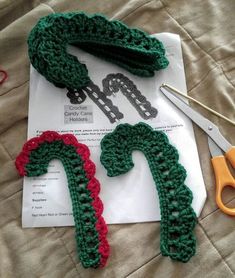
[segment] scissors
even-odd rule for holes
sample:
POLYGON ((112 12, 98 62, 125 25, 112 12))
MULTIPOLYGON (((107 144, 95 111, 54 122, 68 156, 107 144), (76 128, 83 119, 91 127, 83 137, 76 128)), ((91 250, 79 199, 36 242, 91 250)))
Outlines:
POLYGON ((173 93, 178 91, 165 83, 160 86, 160 91, 177 107, 188 117, 195 123, 203 130, 207 133, 208 137, 208 142, 209 148, 212 158, 211 160, 215 175, 216 185, 216 202, 219 208, 226 214, 233 216, 235 216, 235 208, 230 208, 225 206, 222 200, 222 193, 223 189, 227 186, 231 186, 235 189, 235 180, 230 171, 227 164, 226 159, 230 162, 234 169, 235 167, 235 147, 230 144, 224 137, 220 132, 218 127, 193 109, 186 103, 173 93))

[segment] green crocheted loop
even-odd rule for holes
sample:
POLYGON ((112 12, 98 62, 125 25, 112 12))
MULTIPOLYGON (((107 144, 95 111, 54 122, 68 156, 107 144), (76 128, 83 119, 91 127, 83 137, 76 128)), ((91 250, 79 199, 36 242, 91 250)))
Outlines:
POLYGON ((88 189, 86 188, 89 181, 86 177, 85 172, 83 169, 83 163, 80 157, 76 153, 74 146, 64 146, 61 141, 55 141, 51 143, 45 142, 37 149, 30 154, 30 163, 26 165, 27 176, 30 177, 39 176, 48 172, 47 171, 49 162, 54 159, 59 159, 63 164, 68 180, 68 184, 73 207, 73 212, 76 230, 76 240, 80 259, 84 267, 98 266, 100 259, 100 255, 98 251, 99 239, 98 240, 98 234, 93 226, 92 231, 92 236, 87 235, 83 227, 88 219, 95 227, 96 219, 94 210, 90 204, 92 201, 88 189), (89 242, 92 242, 92 246, 88 252, 87 246, 89 246, 89 242), (84 188, 73 181, 79 181, 80 185, 84 183, 84 188), (83 204, 84 200, 89 204, 88 206, 83 204), (91 253, 94 257, 89 257, 91 253), (70 160, 72 156, 73 160, 70 160))
POLYGON ((67 48, 68 44, 75 45, 84 50, 94 55, 116 64, 139 76, 148 77, 154 75, 154 71, 166 68, 169 63, 165 56, 165 50, 162 43, 154 37, 151 37, 146 33, 137 29, 132 29, 117 20, 110 21, 100 14, 88 15, 82 12, 71 12, 69 13, 61 13, 51 14, 45 17, 41 18, 31 31, 28 40, 28 47, 29 57, 32 64, 37 70, 41 74, 49 81, 60 87, 64 87, 76 89, 82 88, 88 84, 90 80, 87 69, 85 64, 79 62, 77 58, 67 52, 67 48))
POLYGON ((139 123, 133 126, 126 124, 121 124, 111 133, 106 135, 101 142, 101 147, 102 151, 100 160, 106 169, 108 176, 113 177, 128 172, 134 165, 132 159, 132 154, 133 150, 140 150, 145 154, 159 195, 161 215, 161 241, 160 245, 162 255, 171 257, 172 259, 187 262, 195 253, 196 242, 193 230, 196 223, 196 216, 191 206, 192 198, 192 192, 184 183, 186 176, 186 172, 183 166, 178 163, 178 152, 169 142, 167 137, 163 132, 154 130, 148 125, 144 123, 139 123))
POLYGON ((103 209, 103 205, 99 196, 100 186, 99 182, 95 177, 95 164, 89 159, 90 153, 88 147, 78 142, 76 138, 71 134, 65 134, 61 135, 53 131, 45 131, 38 137, 32 138, 24 144, 21 152, 17 157, 15 163, 17 169, 20 175, 30 177, 39 176, 47 172, 49 162, 54 159, 59 159, 62 163, 67 176, 69 190, 72 202, 73 215, 75 226, 75 234, 78 250, 79 257, 82 264, 85 268, 90 267, 96 268, 105 266, 109 253, 109 245, 106 236, 108 230, 102 215, 103 209))

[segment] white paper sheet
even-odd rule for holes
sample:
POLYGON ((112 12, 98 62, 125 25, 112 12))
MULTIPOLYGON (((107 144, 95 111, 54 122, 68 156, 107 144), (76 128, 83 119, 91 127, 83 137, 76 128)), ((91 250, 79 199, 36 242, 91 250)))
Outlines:
MULTIPOLYGON (((109 97, 124 115, 123 119, 116 123, 112 123, 89 97, 80 105, 70 103, 70 99, 66 96, 67 90, 58 88, 51 84, 32 67, 30 75, 30 89, 28 138, 31 138, 46 130, 53 130, 63 133, 74 133, 79 141, 88 145, 91 152, 91 159, 95 162, 97 170, 95 175, 101 184, 101 191, 100 196, 104 204, 104 211, 103 216, 108 224, 142 222, 160 220, 160 214, 158 196, 147 162, 143 154, 137 151, 133 153, 134 168, 126 174, 116 177, 107 177, 106 171, 100 162, 100 140, 106 133, 111 131, 120 123, 127 123, 135 124, 141 121, 147 123, 153 127, 166 132, 172 145, 178 149, 180 156, 180 162, 187 170, 186 184, 192 190, 194 197, 192 205, 198 216, 206 200, 206 193, 202 175, 191 121, 163 96, 158 89, 162 83, 168 83, 186 93, 186 87, 180 40, 179 35, 167 33, 153 35, 163 42, 166 49, 166 55, 170 62, 168 68, 157 72, 153 78, 143 78, 135 76, 121 68, 97 58, 72 46, 68 50, 86 64, 92 81, 102 90, 102 81, 109 73, 121 73, 134 82, 138 89, 158 111, 157 117, 145 121, 121 92, 109 97)), ((65 172, 60 161, 52 160, 49 166, 48 173, 40 177, 24 178, 22 221, 23 227, 68 226, 73 224, 72 209, 65 172)))

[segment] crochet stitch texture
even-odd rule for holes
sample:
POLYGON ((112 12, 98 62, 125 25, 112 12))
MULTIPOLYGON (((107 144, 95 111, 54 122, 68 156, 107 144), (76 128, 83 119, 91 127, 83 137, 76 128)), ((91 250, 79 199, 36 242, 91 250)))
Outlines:
POLYGON ((41 136, 33 138, 26 142, 21 153, 17 156, 15 164, 18 171, 21 176, 26 176, 30 177, 37 176, 47 173, 48 164, 53 159, 59 159, 63 164, 67 176, 69 189, 72 202, 73 214, 75 225, 75 236, 77 244, 80 261, 85 268, 92 267, 103 267, 106 263, 109 253, 109 245, 106 238, 107 228, 105 221, 101 215, 103 211, 103 206, 102 202, 98 196, 100 189, 99 181, 94 177, 95 171, 95 164, 89 159, 90 153, 87 146, 78 142, 75 136, 68 134, 61 135, 56 132, 50 131, 45 131, 41 136))
POLYGON ((187 262, 195 253, 196 240, 193 231, 196 221, 196 216, 191 206, 192 198, 192 192, 184 183, 186 176, 186 172, 183 166, 178 163, 178 152, 169 142, 167 136, 161 131, 154 130, 148 125, 144 123, 139 123, 133 126, 129 124, 120 124, 112 133, 105 135, 101 142, 101 147, 102 151, 100 159, 107 171, 107 175, 111 177, 126 173, 134 166, 131 155, 133 150, 140 150, 145 154, 159 195, 161 215, 161 237, 160 246, 162 255, 171 257, 172 259, 187 262))
POLYGON ((86 65, 78 61, 77 57, 67 53, 67 48, 68 44, 74 45, 96 56, 104 59, 122 67, 134 74, 145 77, 149 77, 154 75, 154 71, 166 68, 169 63, 165 56, 165 50, 163 44, 155 38, 140 30, 128 27, 120 21, 114 20, 110 21, 105 17, 99 14, 89 15, 83 12, 71 12, 67 13, 55 13, 41 18, 31 31, 28 40, 28 51, 30 60, 32 64, 37 70, 41 74, 49 81, 59 87, 77 89, 84 87, 90 82, 86 65))

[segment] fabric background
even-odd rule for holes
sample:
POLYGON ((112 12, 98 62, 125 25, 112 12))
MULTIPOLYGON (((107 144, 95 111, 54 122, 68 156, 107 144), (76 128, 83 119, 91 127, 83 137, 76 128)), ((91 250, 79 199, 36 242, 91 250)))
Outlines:
MULTIPOLYGON (((29 84, 29 63, 26 40, 29 32, 40 17, 55 12, 78 11, 82 10, 90 13, 99 12, 111 18, 122 20, 129 26, 138 27, 150 33, 163 32, 177 32, 181 37, 187 84, 188 94, 235 121, 235 95, 234 91, 235 77, 235 21, 234 17, 235 7, 235 0, 189 0, 162 0, 158 1, 136 0, 95 1, 55 0, 42 1, 38 0, 0 0, 0 69, 5 69, 10 77, 0 86, 0 277, 57 277, 129 277, 133 278, 142 277, 198 277, 235 277, 235 219, 220 212, 215 203, 215 182, 211 164, 206 135, 199 128, 195 127, 195 132, 202 169, 208 195, 207 201, 196 228, 197 245, 197 254, 186 264, 176 262, 160 255, 160 223, 151 223, 120 225, 110 225, 108 237, 112 250, 107 266, 103 269, 92 270, 83 268, 77 258, 74 236, 74 228, 51 228, 21 229, 22 179, 18 175, 14 166, 14 160, 26 140, 29 84)), ((235 145, 235 129, 232 125, 193 104, 191 105, 219 126, 222 133, 231 143, 235 145)), ((224 195, 225 204, 235 207, 235 194, 229 188, 224 195)))

